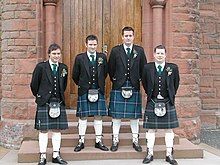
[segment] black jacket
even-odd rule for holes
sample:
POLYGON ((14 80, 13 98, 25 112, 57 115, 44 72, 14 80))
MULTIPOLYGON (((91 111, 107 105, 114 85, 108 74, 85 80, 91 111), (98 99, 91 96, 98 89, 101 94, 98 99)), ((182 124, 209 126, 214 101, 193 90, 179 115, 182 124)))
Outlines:
MULTIPOLYGON (((73 66, 72 73, 72 78, 78 87, 78 95, 80 96, 86 93, 91 87, 91 82, 92 82, 90 73, 89 64, 91 63, 88 57, 86 52, 84 53, 78 54, 75 59, 75 62, 73 66)), ((98 81, 98 86, 103 94, 105 93, 105 80, 107 76, 107 59, 105 54, 96 52, 96 63, 98 74, 98 78, 97 83, 98 81)))
MULTIPOLYGON (((127 56, 125 51, 123 45, 119 45, 112 48, 112 51, 111 51, 108 63, 108 70, 110 78, 113 84, 112 87, 113 90, 118 89, 123 85, 127 78, 127 56)), ((135 45, 134 44, 131 52, 130 71, 130 79, 132 86, 136 88, 136 90, 140 90, 140 83, 144 66, 147 62, 144 50, 142 47, 135 45)))
MULTIPOLYGON (((172 104, 174 104, 175 98, 176 93, 179 86, 179 82, 180 80, 178 66, 175 64, 171 63, 167 63, 165 64, 166 76, 167 90, 168 90, 169 98, 172 104), (168 76, 168 68, 170 68, 169 70, 172 70, 168 76)), ((154 85, 155 81, 154 78, 155 78, 154 74, 156 69, 155 64, 156 63, 153 62, 146 64, 144 67, 143 73, 142 82, 145 92, 147 95, 147 101, 150 101, 152 97, 152 95, 154 91, 154 85)))
MULTIPOLYGON (((39 105, 43 105, 47 103, 51 97, 53 88, 54 88, 53 83, 53 78, 51 72, 52 71, 50 66, 49 61, 44 61, 46 62, 41 62, 37 64, 34 70, 32 77, 31 84, 30 83, 31 90, 33 94, 36 98, 36 100, 35 102, 39 105)), ((60 95, 64 105, 65 105, 64 91, 65 91, 67 84, 68 71, 68 67, 64 64, 63 63, 59 63, 58 72, 59 85, 60 91, 60 95)))

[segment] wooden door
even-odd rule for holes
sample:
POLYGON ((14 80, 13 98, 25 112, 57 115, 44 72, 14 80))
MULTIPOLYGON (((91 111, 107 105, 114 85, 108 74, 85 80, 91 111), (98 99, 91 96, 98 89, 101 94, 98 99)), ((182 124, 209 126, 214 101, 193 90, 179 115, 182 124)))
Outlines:
MULTIPOLYGON (((96 34, 99 40, 98 45, 98 51, 104 53, 104 49, 107 50, 106 55, 108 56, 110 52, 112 47, 121 43, 121 29, 125 26, 132 26, 135 31, 135 43, 140 45, 141 41, 141 33, 142 17, 141 4, 141 0, 63 0, 63 11, 63 22, 62 33, 63 62, 68 65, 69 69, 69 77, 68 86, 66 92, 66 103, 68 108, 76 108, 77 96, 77 87, 74 83, 71 77, 72 72, 72 68, 75 58, 76 54, 86 51, 85 46, 85 39, 87 35, 92 34, 96 34)), ((109 78, 107 78, 106 83, 106 91, 107 101, 109 98, 109 93, 111 88, 111 84, 109 78)))

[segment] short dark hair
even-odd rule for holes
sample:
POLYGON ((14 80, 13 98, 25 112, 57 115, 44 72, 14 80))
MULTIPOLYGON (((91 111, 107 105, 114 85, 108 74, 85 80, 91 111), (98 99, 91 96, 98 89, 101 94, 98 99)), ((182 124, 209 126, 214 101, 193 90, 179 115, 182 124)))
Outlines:
POLYGON ((166 47, 163 45, 159 45, 154 48, 154 52, 156 52, 156 49, 165 49, 165 53, 166 51, 166 47))
POLYGON ((98 39, 96 35, 88 35, 86 38, 86 42, 87 44, 89 40, 96 40, 98 44, 98 39))
POLYGON ((61 51, 61 48, 58 44, 54 43, 50 45, 48 49, 48 54, 49 54, 54 50, 60 49, 61 51))
POLYGON ((133 28, 129 26, 125 26, 122 30, 122 35, 124 35, 124 31, 132 31, 134 34, 134 29, 133 28))

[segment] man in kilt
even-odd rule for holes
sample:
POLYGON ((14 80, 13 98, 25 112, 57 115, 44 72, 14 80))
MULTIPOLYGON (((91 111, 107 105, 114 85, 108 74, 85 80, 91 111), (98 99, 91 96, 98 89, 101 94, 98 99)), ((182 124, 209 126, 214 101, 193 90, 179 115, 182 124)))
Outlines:
POLYGON ((94 117, 94 126, 96 138, 95 147, 99 149, 104 151, 108 151, 108 148, 103 144, 102 139, 102 116, 107 116, 107 110, 105 98, 104 94, 105 92, 105 81, 107 74, 107 62, 106 55, 102 53, 98 53, 96 50, 98 45, 98 40, 97 36, 93 35, 87 35, 85 44, 87 51, 76 56, 72 71, 72 78, 78 86, 78 92, 77 111, 76 116, 79 117, 78 127, 79 133, 79 141, 74 150, 76 153, 84 149, 84 142, 87 126, 87 117, 94 117))
POLYGON ((165 129, 166 156, 166 161, 172 164, 176 165, 177 161, 173 157, 173 146, 174 134, 172 129, 178 127, 179 125, 176 112, 175 105, 175 96, 177 92, 179 85, 179 80, 180 82, 178 67, 176 64, 170 63, 165 62, 166 56, 166 49, 164 45, 159 45, 154 48, 154 56, 155 62, 148 63, 144 67, 142 82, 145 92, 147 95, 147 102, 144 119, 144 123, 143 127, 149 130, 146 132, 147 148, 147 154, 143 161, 144 164, 147 164, 153 161, 153 150, 155 139, 155 129, 165 129))
POLYGON ((55 44, 51 44, 48 49, 49 60, 42 62, 38 63, 35 68, 33 73, 31 82, 30 86, 33 94, 36 98, 36 102, 37 106, 35 121, 35 129, 39 130, 39 141, 40 159, 38 165, 46 165, 46 153, 48 142, 48 134, 49 130, 52 131, 52 135, 53 155, 52 162, 60 164, 67 164, 67 162, 61 158, 60 154, 61 134, 61 130, 68 128, 67 115, 66 117, 65 103, 64 92, 66 88, 67 84, 67 79, 68 69, 66 65, 59 62, 61 55, 61 49, 59 45, 55 44), (52 113, 51 114, 52 110, 56 110, 56 113, 52 113), (56 108, 52 107, 56 104, 56 108))
POLYGON ((119 140, 119 134, 121 123, 121 119, 125 118, 130 119, 130 124, 132 133, 132 137, 133 147, 137 152, 141 152, 142 148, 139 144, 138 140, 139 134, 139 118, 142 118, 142 99, 140 91, 140 82, 143 68, 147 61, 145 56, 144 49, 141 47, 133 44, 134 38, 134 28, 126 26, 122 30, 122 36, 123 44, 113 47, 109 58, 108 65, 109 75, 112 82, 112 89, 110 95, 109 114, 112 118, 112 127, 113 131, 112 140, 112 145, 110 149, 113 152, 118 150, 119 140))

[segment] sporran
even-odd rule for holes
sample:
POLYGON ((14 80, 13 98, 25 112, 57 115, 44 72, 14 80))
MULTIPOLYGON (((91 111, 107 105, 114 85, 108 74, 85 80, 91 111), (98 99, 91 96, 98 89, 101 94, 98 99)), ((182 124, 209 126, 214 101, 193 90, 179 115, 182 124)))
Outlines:
POLYGON ((89 89, 88 92, 88 99, 90 102, 94 102, 98 101, 99 97, 99 94, 98 89, 89 89))
POLYGON ((60 103, 58 102, 51 102, 47 105, 49 105, 49 116, 52 118, 58 118, 60 115, 60 107, 61 101, 60 103))
POLYGON ((131 98, 133 93, 132 92, 132 87, 122 87, 122 92, 121 93, 124 99, 125 98, 126 99, 131 98))
POLYGON ((157 115, 155 116, 161 117, 165 115, 166 113, 166 103, 161 102, 157 102, 156 104, 155 102, 154 109, 154 113, 157 115))

